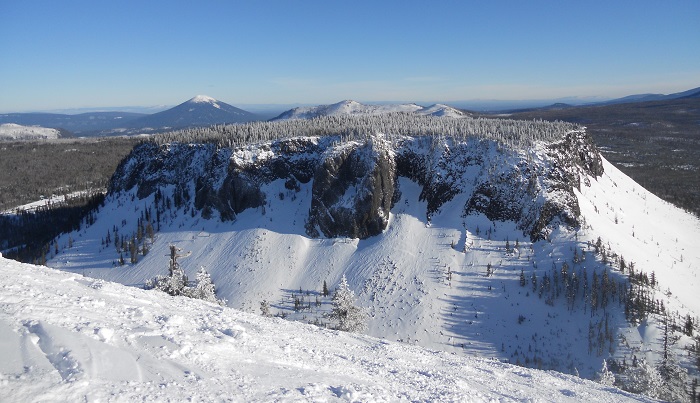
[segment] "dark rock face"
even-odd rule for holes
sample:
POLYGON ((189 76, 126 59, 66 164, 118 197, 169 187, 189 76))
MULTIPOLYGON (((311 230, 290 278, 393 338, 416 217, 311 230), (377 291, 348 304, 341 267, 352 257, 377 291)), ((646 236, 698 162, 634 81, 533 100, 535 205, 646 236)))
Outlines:
POLYGON ((486 141, 475 140, 468 143, 452 144, 454 148, 444 145, 437 145, 431 140, 429 145, 419 143, 424 143, 426 139, 416 139, 405 143, 396 153, 397 175, 409 178, 423 187, 419 199, 427 202, 426 220, 430 220, 431 216, 439 210, 441 206, 463 191, 465 186, 463 176, 468 168, 483 165, 483 156, 486 150, 486 141), (423 150, 427 147, 431 151, 427 153, 423 150))
POLYGON ((579 224, 580 209, 573 189, 580 189, 580 177, 587 174, 596 177, 603 175, 602 159, 591 139, 583 133, 569 133, 561 142, 550 144, 547 150, 549 169, 545 169, 541 166, 529 161, 523 161, 506 172, 476 186, 473 194, 465 206, 465 214, 482 213, 492 220, 509 220, 518 223, 520 228, 529 235, 532 240, 546 239, 554 225, 561 224, 576 228, 579 224), (544 202, 538 202, 539 197, 544 196, 544 202))
POLYGON ((312 236, 318 236, 317 228, 327 237, 339 237, 365 238, 381 233, 386 227, 394 198, 396 175, 395 163, 388 150, 375 142, 369 142, 361 147, 348 147, 325 158, 316 171, 312 194, 312 203, 309 218, 307 222, 307 233, 312 236))
POLYGON ((110 183, 110 193, 116 193, 137 187, 136 194, 141 199, 169 185, 185 196, 194 191, 194 205, 208 219, 217 211, 222 220, 234 220, 243 210, 264 206, 273 195, 266 194, 263 187, 273 181, 282 179, 287 190, 298 193, 302 185, 313 181, 308 217, 305 218, 307 234, 311 236, 366 238, 379 234, 386 229, 391 209, 400 195, 397 177, 406 177, 422 186, 420 199, 427 202, 426 221, 457 195, 465 193, 464 218, 480 212, 492 220, 513 221, 533 240, 545 239, 556 225, 579 226, 580 209, 573 189, 581 189, 580 177, 597 177, 603 174, 602 159, 591 139, 584 132, 572 132, 560 141, 549 145, 537 161, 532 161, 530 152, 509 150, 491 140, 471 139, 462 142, 426 137, 405 139, 392 143, 373 136, 363 142, 339 142, 336 137, 294 138, 232 150, 211 145, 169 144, 160 147, 150 143, 141 144, 120 164, 110 183))

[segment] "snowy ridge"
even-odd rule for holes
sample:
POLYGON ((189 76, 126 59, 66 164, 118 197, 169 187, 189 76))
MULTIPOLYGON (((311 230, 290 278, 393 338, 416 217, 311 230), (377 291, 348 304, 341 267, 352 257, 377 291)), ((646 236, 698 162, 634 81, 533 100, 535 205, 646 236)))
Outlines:
POLYGON ((283 113, 271 121, 283 120, 312 119, 324 116, 335 116, 346 115, 355 116, 364 115, 368 116, 395 113, 412 113, 420 115, 427 115, 439 117, 460 118, 469 117, 465 113, 444 104, 435 104, 427 107, 423 107, 412 103, 406 104, 367 105, 352 100, 346 100, 334 104, 309 107, 297 107, 283 113))
POLYGON ((296 107, 271 120, 300 119, 311 119, 322 116, 353 115, 374 115, 401 112, 415 112, 423 108, 414 104, 367 105, 351 100, 346 100, 334 104, 309 107, 296 107))
POLYGON ((146 291, 41 267, 21 264, 0 257, 0 268, 6 280, 0 287, 0 386, 0 401, 127 401, 146 400, 169 401, 400 401, 576 401, 645 402, 650 400, 568 375, 526 369, 490 360, 466 357, 275 319, 266 318, 186 298, 170 297, 160 292, 146 291))
POLYGON ((5 140, 26 140, 49 139, 56 139, 60 137, 60 131, 56 129, 40 127, 38 126, 27 126, 11 123, 0 124, 0 141, 5 140))
POLYGON ((456 109, 446 105, 442 104, 435 104, 416 111, 417 114, 426 115, 455 118, 461 118, 467 116, 462 112, 456 109))

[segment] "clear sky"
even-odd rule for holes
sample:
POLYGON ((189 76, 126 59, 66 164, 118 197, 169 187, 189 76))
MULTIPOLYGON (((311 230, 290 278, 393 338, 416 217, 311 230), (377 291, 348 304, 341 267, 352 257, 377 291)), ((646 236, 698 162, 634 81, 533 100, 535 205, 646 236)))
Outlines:
POLYGON ((345 99, 364 101, 448 101, 480 99, 549 99, 568 96, 615 97, 638 93, 672 93, 700 86, 700 1, 623 0, 587 1, 331 1, 193 1, 106 1, 0 0, 0 110, 4 112, 86 107, 174 105, 202 93, 232 104, 275 103, 330 103, 345 99))

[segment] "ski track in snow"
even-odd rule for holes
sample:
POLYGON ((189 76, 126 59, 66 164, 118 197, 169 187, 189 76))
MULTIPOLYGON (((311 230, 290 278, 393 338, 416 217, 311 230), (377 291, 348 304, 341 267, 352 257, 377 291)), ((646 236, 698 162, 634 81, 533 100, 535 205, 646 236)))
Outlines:
POLYGON ((464 357, 359 335, 328 330, 300 323, 262 317, 200 301, 148 291, 42 267, 23 264, 0 258, 0 264, 5 280, 0 286, 0 383, 0 401, 218 401, 634 401, 649 400, 568 375, 527 369, 485 359, 464 357))

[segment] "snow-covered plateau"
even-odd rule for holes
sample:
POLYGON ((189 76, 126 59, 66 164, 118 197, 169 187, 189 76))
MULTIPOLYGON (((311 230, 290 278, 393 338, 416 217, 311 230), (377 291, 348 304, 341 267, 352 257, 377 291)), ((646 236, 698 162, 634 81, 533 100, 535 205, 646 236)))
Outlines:
POLYGON ((462 112, 449 106, 441 104, 435 104, 427 107, 423 107, 415 104, 394 104, 372 105, 363 104, 352 100, 345 100, 334 104, 305 107, 297 107, 283 113, 272 120, 303 119, 310 119, 323 116, 354 115, 362 115, 362 116, 394 113, 401 112, 422 115, 443 116, 457 118, 467 116, 462 112))
POLYGON ((27 126, 11 123, 7 123, 5 124, 0 124, 0 141, 6 141, 10 140, 14 141, 19 140, 33 140, 56 139, 60 137, 60 131, 56 129, 36 126, 27 126))
MULTIPOLYGON (((183 326, 192 326, 211 340, 228 340, 198 319, 169 319, 215 314, 238 319, 249 336, 255 326, 275 335, 270 348, 291 342, 291 353, 321 351, 310 344, 332 338, 349 346, 366 346, 368 356, 378 355, 377 346, 441 358, 424 366, 408 359, 386 358, 426 374, 426 386, 452 362, 478 363, 528 375, 528 387, 516 382, 524 394, 500 393, 500 386, 474 386, 469 379, 491 380, 489 372, 473 376, 460 366, 453 380, 441 379, 436 384, 473 391, 425 393, 419 384, 401 384, 402 395, 391 392, 396 378, 411 383, 417 379, 385 365, 367 367, 381 386, 348 380, 349 387, 330 382, 326 370, 307 369, 298 355, 288 360, 302 367, 296 381, 307 385, 313 371, 321 371, 313 387, 291 382, 291 374, 272 375, 288 395, 269 395, 254 388, 271 386, 239 365, 197 362, 209 371, 210 365, 241 377, 232 382, 258 392, 250 398, 272 399, 276 396, 311 400, 344 396, 358 400, 613 400, 623 395, 584 397, 580 388, 556 387, 548 392, 542 376, 579 381, 563 375, 512 368, 505 363, 598 379, 605 365, 614 372, 614 385, 668 400, 689 400, 690 379, 697 376, 699 313, 700 224, 696 218, 649 193, 602 158, 584 128, 558 123, 423 116, 412 113, 341 115, 183 131, 154 138, 136 147, 115 172, 105 204, 79 230, 59 237, 47 249, 48 266, 81 275, 91 284, 99 279, 139 287, 168 271, 171 246, 182 256, 178 262, 192 281, 203 267, 216 285, 217 296, 241 312, 170 298, 165 312, 133 313, 141 319, 157 318, 148 329, 145 338, 122 336, 140 349, 141 343, 165 355, 199 356, 198 341, 185 348, 183 326), (344 275, 367 314, 366 334, 378 339, 321 330, 338 326, 329 316, 333 302, 322 286, 334 290, 344 275), (249 316, 262 313, 261 306, 277 317, 313 324, 318 328, 249 316), (192 312, 173 314, 179 304, 192 312)), ((344 353, 344 358, 321 356, 346 376, 351 376, 361 353, 344 353)), ((256 354, 266 357, 260 343, 248 349, 249 369, 258 368, 256 354)), ((216 378, 181 365, 195 380, 216 378)), ((143 296, 158 292, 129 289, 118 294, 143 296)), ((601 390, 586 381, 589 394, 601 390)), ((22 325, 21 332, 30 332, 35 327, 22 325)), ((215 393, 225 386, 209 386, 215 393)))
POLYGON ((197 300, 129 287, 43 267, 17 263, 0 257, 0 268, 4 279, 0 288, 0 402, 215 401, 530 401, 647 401, 651 400, 569 375, 528 369, 487 359, 461 356, 356 334, 330 330, 275 318, 267 318, 197 300))

